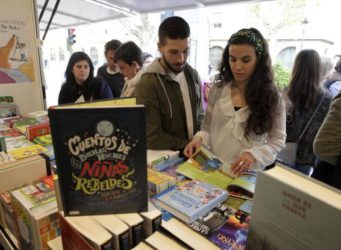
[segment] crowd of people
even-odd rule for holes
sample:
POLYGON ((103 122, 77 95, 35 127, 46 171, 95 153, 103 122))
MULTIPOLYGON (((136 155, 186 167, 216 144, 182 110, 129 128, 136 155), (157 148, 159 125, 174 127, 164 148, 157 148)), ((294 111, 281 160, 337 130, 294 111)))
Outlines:
MULTIPOLYGON (((66 80, 61 89, 58 102, 62 104, 113 98, 135 96, 139 104, 145 105, 147 125, 147 149, 172 150, 179 150, 187 157, 191 157, 201 145, 209 148, 214 154, 229 164, 229 168, 223 170, 236 175, 248 170, 263 170, 272 166, 276 160, 276 156, 291 142, 297 145, 294 161, 286 165, 309 176, 317 168, 313 176, 327 182, 327 178, 335 178, 334 170, 341 160, 338 160, 341 149, 339 143, 340 103, 341 97, 338 93, 341 87, 341 60, 335 67, 335 72, 327 76, 330 68, 315 50, 302 50, 297 54, 288 86, 283 91, 277 88, 274 81, 271 60, 267 41, 256 28, 242 29, 231 35, 223 52, 218 77, 212 85, 203 85, 198 72, 187 63, 190 47, 190 27, 182 17, 174 16, 166 19, 159 25, 157 46, 160 56, 154 59, 150 54, 142 52, 138 45, 130 41, 123 43, 117 40, 112 40, 105 44, 105 56, 108 62, 98 69, 97 76, 94 76, 94 67, 89 57, 83 52, 76 52, 71 55, 65 74, 66 80), (329 167, 329 177, 324 171, 327 163, 329 167), (205 109, 202 107, 205 99, 205 109)), ((335 181, 328 183, 335 186, 335 181)))

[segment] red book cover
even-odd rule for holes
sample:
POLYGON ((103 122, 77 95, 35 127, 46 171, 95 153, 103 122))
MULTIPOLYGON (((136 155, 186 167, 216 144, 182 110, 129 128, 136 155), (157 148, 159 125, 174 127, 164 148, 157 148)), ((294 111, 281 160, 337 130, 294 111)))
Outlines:
POLYGON ((58 214, 60 226, 61 231, 63 248, 65 249, 72 250, 76 250, 80 249, 85 250, 92 250, 94 249, 79 232, 68 223, 65 219, 63 215, 59 214, 58 214))
POLYGON ((3 137, 15 137, 23 135, 15 129, 13 128, 11 128, 11 129, 3 131, 0 131, 0 136, 3 137))
POLYGON ((49 123, 42 123, 38 124, 32 125, 26 128, 26 135, 28 139, 28 140, 33 141, 33 140, 35 137, 44 135, 52 133, 51 132, 51 131, 49 123))

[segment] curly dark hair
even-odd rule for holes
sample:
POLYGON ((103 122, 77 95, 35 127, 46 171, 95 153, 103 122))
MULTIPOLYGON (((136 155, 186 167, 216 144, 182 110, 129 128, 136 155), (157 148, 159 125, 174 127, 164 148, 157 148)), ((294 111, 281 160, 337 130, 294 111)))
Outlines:
POLYGON ((280 100, 279 93, 273 81, 273 74, 267 42, 259 31, 253 27, 248 29, 243 29, 232 35, 228 42, 228 43, 223 52, 220 70, 221 85, 226 84, 232 84, 234 77, 231 70, 229 62, 229 49, 231 45, 240 45, 247 44, 254 47, 257 57, 257 63, 252 76, 246 86, 245 93, 245 100, 251 112, 248 118, 244 135, 249 136, 251 131, 258 135, 260 135, 270 131, 274 126, 275 120, 279 110, 280 100), (249 34, 246 36, 243 34, 249 34))

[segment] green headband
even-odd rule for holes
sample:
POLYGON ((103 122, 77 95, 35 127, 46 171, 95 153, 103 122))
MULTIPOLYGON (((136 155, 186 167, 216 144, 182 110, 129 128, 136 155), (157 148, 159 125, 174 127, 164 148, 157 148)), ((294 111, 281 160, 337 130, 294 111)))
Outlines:
POLYGON ((247 39, 250 43, 254 45, 256 53, 257 53, 258 57, 261 57, 263 53, 264 49, 264 44, 260 37, 252 31, 248 29, 243 29, 233 34, 230 38, 228 44, 230 45, 234 43, 234 41, 239 40, 237 39, 243 38, 247 39))

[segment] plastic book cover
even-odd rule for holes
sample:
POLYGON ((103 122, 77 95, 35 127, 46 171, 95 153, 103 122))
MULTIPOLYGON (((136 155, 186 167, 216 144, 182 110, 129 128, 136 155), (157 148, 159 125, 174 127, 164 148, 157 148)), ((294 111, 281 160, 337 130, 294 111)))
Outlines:
POLYGON ((20 188, 20 190, 32 203, 35 206, 41 205, 49 202, 56 199, 55 194, 54 183, 52 177, 53 176, 48 176, 29 184, 24 186, 20 188))
POLYGON ((44 135, 38 136, 33 139, 33 143, 34 142, 40 145, 45 147, 52 144, 52 139, 51 134, 48 134, 44 135))
POLYGON ((47 149, 37 144, 35 144, 31 145, 25 146, 8 151, 15 159, 19 159, 30 156, 40 154, 47 151, 47 149))
POLYGON ((30 125, 26 127, 26 136, 28 139, 28 140, 32 141, 35 137, 44 135, 52 133, 51 132, 49 123, 40 123, 38 124, 30 125))
POLYGON ((209 184, 196 180, 192 180, 190 181, 185 181, 177 185, 172 187, 156 196, 157 204, 172 214, 185 222, 190 223, 199 218, 215 207, 222 202, 226 200, 228 196, 227 191, 221 189, 213 186, 209 184))
POLYGON ((204 215, 191 223, 186 224, 194 230, 207 237, 211 235, 216 231, 223 226, 229 217, 229 211, 227 207, 223 204, 219 204, 219 205, 215 207, 204 215))
POLYGON ((82 215, 139 212, 147 209, 148 190, 147 182, 145 108, 141 105, 132 105, 123 107, 109 105, 102 107, 98 103, 87 103, 85 107, 79 104, 49 108, 50 124, 61 195, 65 215, 82 215))

